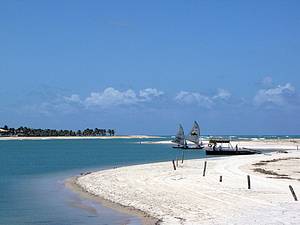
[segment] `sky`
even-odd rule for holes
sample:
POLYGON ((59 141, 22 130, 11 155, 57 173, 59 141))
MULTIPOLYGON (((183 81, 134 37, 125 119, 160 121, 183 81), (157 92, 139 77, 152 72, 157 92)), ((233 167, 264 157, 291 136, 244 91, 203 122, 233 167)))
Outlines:
POLYGON ((114 128, 118 134, 175 134, 180 122, 188 132, 195 119, 199 123, 203 134, 300 134, 300 62, 300 2, 295 0, 231 1, 170 0, 162 1, 74 1, 26 1, 0 0, 0 126, 66 129, 103 128, 114 128))

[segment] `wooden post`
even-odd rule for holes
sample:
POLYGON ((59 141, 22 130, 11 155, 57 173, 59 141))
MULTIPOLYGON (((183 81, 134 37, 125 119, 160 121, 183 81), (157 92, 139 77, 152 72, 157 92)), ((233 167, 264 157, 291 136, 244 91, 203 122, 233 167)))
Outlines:
POLYGON ((251 188, 250 175, 247 175, 248 187, 248 189, 252 189, 251 188))
POLYGON ((174 170, 176 170, 176 168, 174 160, 172 160, 174 170))
POLYGON ((204 162, 203 176, 205 176, 207 164, 207 161, 204 162))
POLYGON ((178 167, 178 157, 176 157, 176 167, 178 167))
POLYGON ((183 165, 184 157, 184 151, 182 149, 182 162, 181 162, 183 165))
POLYGON ((219 181, 222 182, 222 177, 221 175, 219 181))
POLYGON ((298 201, 297 197, 294 191, 292 186, 290 185, 289 184, 289 188, 293 196, 295 201, 298 201))

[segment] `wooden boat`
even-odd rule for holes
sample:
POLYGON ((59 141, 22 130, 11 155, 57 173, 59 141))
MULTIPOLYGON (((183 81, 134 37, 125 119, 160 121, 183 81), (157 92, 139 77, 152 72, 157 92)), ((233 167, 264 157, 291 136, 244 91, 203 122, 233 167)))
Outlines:
POLYGON ((243 155, 258 154, 259 152, 247 150, 224 150, 218 151, 218 150, 216 151, 206 150, 206 154, 209 155, 243 155))
POLYGON ((208 146, 205 148, 207 156, 208 155, 244 155, 259 154, 260 152, 255 150, 240 148, 236 145, 235 148, 231 145, 230 140, 222 139, 210 139, 209 142, 208 146), (224 146, 224 144, 227 144, 227 146, 224 146))
POLYGON ((183 149, 187 148, 187 143, 185 137, 183 128, 181 124, 180 123, 179 128, 174 140, 171 141, 176 144, 178 145, 174 146, 172 147, 174 148, 178 148, 183 149))
POLYGON ((184 146, 176 145, 178 146, 172 146, 172 148, 177 148, 182 149, 193 150, 202 149, 205 147, 203 146, 190 146, 186 145, 184 146))

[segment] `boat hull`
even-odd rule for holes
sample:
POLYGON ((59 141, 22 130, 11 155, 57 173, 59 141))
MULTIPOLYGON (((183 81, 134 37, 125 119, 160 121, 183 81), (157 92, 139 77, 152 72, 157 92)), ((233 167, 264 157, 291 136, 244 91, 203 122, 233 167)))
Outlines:
POLYGON ((219 150, 221 151, 206 150, 206 154, 209 155, 246 155, 257 154, 260 153, 255 151, 239 150, 219 150))
POLYGON ((177 146, 173 146, 171 147, 176 149, 180 149, 193 150, 201 149, 205 148, 201 146, 199 147, 198 147, 194 146, 196 147, 191 147, 177 146))

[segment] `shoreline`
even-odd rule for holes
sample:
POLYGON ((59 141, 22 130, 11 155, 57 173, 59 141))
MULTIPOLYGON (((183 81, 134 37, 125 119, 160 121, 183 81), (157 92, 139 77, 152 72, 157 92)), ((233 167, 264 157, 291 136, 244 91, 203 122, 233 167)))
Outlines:
POLYGON ((138 209, 131 207, 120 205, 122 204, 115 203, 99 196, 94 195, 84 190, 81 186, 77 184, 77 179, 81 176, 76 176, 74 177, 68 178, 64 183, 65 187, 77 194, 81 197, 87 199, 89 199, 100 204, 105 207, 109 208, 118 212, 131 215, 140 218, 141 221, 143 225, 158 225, 160 224, 160 220, 151 216, 144 212, 138 209))
POLYGON ((21 140, 19 141, 28 140, 74 140, 93 139, 149 139, 164 138, 159 136, 143 135, 121 135, 119 136, 59 136, 39 137, 19 137, 11 136, 7 137, 3 136, 0 136, 0 141, 3 140, 21 140))
MULTIPOLYGON (((266 140, 233 140, 230 142, 232 146, 238 145, 239 147, 252 149, 250 148, 253 148, 259 150, 300 150, 300 139, 270 139, 266 140)), ((164 140, 160 141, 143 141, 142 144, 147 144, 151 145, 152 144, 157 145, 155 144, 168 145, 173 145, 175 144, 170 141, 172 140, 164 140)), ((202 142, 207 145, 210 142, 207 140, 203 140, 202 142)), ((191 142, 187 141, 188 144, 191 144, 191 142)))
POLYGON ((241 224, 252 224, 256 222, 263 224, 281 224, 284 220, 286 224, 293 224, 292 218, 300 223, 300 206, 295 204, 288 189, 288 184, 292 184, 296 193, 300 194, 300 180, 287 178, 279 179, 256 171, 254 164, 262 161, 288 157, 300 158, 300 151, 289 151, 289 153, 274 153, 266 155, 262 154, 258 155, 225 157, 216 158, 187 160, 174 171, 170 162, 163 162, 129 166, 95 172, 77 177, 75 183, 85 192, 111 203, 113 208, 116 204, 124 208, 133 209, 134 213, 139 211, 156 219, 156 224, 230 224, 234 223, 241 224), (207 178, 202 176, 203 161, 208 161, 208 173, 207 178), (246 175, 251 174, 253 188, 247 191, 246 175), (223 177, 223 183, 217 182, 221 173, 223 177), (275 218, 280 214, 284 218, 275 218))

